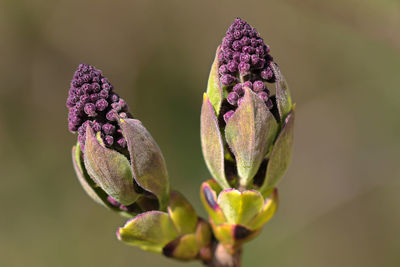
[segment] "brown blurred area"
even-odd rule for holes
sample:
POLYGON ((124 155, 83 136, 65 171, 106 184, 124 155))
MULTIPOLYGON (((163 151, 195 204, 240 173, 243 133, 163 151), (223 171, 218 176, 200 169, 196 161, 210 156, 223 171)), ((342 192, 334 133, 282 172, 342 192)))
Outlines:
POLYGON ((0 177, 0 266, 201 266, 200 263, 181 263, 125 245, 116 239, 115 230, 124 220, 93 202, 80 187, 72 168, 70 151, 77 138, 67 131, 67 110, 65 105, 69 84, 76 67, 82 62, 96 66, 110 79, 119 94, 129 103, 132 113, 149 129, 161 148, 167 161, 172 186, 185 194, 201 215, 206 216, 198 197, 199 185, 210 176, 201 156, 199 130, 199 115, 202 96, 215 50, 229 25, 238 16, 246 20, 257 29, 271 47, 271 52, 289 82, 296 106, 295 151, 290 169, 280 185, 280 207, 274 219, 267 224, 259 237, 245 246, 243 266, 315 267, 352 266, 400 266, 400 137, 400 2, 396 0, 354 0, 320 1, 316 0, 246 1, 185 1, 181 0, 143 1, 0 0, 0 177))

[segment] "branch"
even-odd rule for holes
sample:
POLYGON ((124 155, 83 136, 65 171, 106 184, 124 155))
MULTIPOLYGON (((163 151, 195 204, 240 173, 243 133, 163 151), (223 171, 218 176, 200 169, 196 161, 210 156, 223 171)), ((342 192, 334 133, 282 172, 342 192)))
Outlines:
POLYGON ((211 267, 241 267, 241 248, 236 251, 233 255, 228 252, 221 243, 215 243, 213 247, 213 254, 212 259, 208 264, 207 262, 206 266, 211 267))

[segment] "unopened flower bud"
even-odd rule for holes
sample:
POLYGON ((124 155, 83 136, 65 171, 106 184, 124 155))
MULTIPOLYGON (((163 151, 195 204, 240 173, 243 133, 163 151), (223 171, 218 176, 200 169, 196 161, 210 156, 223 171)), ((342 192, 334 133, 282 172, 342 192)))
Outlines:
POLYGON ((201 119, 201 139, 204 158, 213 177, 223 189, 232 187, 239 188, 257 188, 262 194, 269 191, 282 176, 290 162, 293 136, 294 107, 285 81, 277 65, 270 54, 270 48, 264 42, 257 31, 246 22, 238 18, 231 25, 217 50, 216 56, 209 77, 207 92, 204 96, 201 119), (275 95, 271 95, 265 83, 275 83, 275 95), (222 66, 229 66, 233 62, 238 69, 226 67, 223 74, 217 71, 222 66), (227 161, 233 163, 233 171, 228 175, 229 168, 226 168, 227 161), (236 58, 232 59, 235 52, 236 58))
POLYGON ((79 181, 87 193, 96 201, 124 215, 132 216, 136 213, 152 209, 165 210, 169 196, 169 185, 165 162, 159 148, 150 134, 139 121, 131 118, 126 102, 113 91, 113 87, 100 71, 87 64, 80 64, 71 83, 67 105, 69 110, 68 121, 69 130, 78 134, 78 143, 73 149, 73 162, 79 181))

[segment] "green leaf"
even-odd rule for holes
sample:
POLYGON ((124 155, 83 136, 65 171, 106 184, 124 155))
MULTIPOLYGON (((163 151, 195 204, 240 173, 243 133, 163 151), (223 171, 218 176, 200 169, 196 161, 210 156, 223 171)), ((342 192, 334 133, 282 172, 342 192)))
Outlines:
POLYGON ((130 245, 138 246, 145 250, 148 250, 156 252, 161 252, 163 247, 170 242, 178 237, 176 230, 172 222, 167 213, 158 211, 150 211, 141 214, 130 220, 122 227, 118 229, 117 234, 118 239, 130 245))
POLYGON ((123 155, 113 150, 104 147, 100 145, 91 127, 87 126, 86 135, 84 159, 85 166, 88 173, 95 183, 103 189, 107 194, 115 199, 120 203, 124 205, 129 205, 135 202, 139 195, 134 191, 133 177, 128 159, 123 155))
POLYGON ((168 206, 168 211, 169 215, 175 226, 180 236, 181 235, 187 234, 194 233, 197 225, 198 217, 194 209, 188 201, 178 192, 172 190, 170 198, 170 202, 168 206))
POLYGON ((245 187, 249 184, 259 168, 262 161, 269 150, 276 136, 278 125, 272 114, 267 108, 262 100, 248 88, 245 88, 246 92, 243 101, 228 122, 225 129, 225 136, 228 144, 236 159, 237 167, 241 186, 245 187))
POLYGON ((264 182, 262 186, 259 191, 264 194, 274 187, 278 181, 282 178, 286 171, 290 163, 292 156, 293 147, 294 127, 294 123, 295 115, 293 110, 287 117, 284 124, 282 129, 275 143, 270 156, 267 167, 266 177, 264 182))
POLYGON ((77 142, 77 145, 72 148, 72 156, 73 166, 76 173, 79 181, 81 185, 85 191, 94 201, 103 206, 108 208, 110 207, 105 200, 108 196, 98 187, 96 185, 86 172, 86 171, 82 165, 81 152, 80 144, 81 143, 77 142))
POLYGON ((180 260, 189 261, 187 260, 192 260, 196 258, 199 251, 199 248, 197 243, 196 236, 193 234, 188 234, 182 236, 168 244, 163 248, 163 253, 165 256, 180 260))
POLYGON ((292 109, 292 102, 290 92, 287 84, 285 79, 280 71, 279 67, 275 64, 273 63, 269 66, 271 66, 273 71, 276 78, 276 97, 279 113, 280 114, 281 122, 283 122, 292 109))
POLYGON ((270 197, 266 199, 263 206, 261 210, 257 215, 257 216, 252 219, 247 225, 248 225, 250 229, 255 230, 259 229, 274 216, 278 206, 278 193, 277 189, 275 189, 270 197))
POLYGON ((154 139, 140 121, 133 119, 125 119, 119 118, 119 124, 122 130, 124 136, 127 142, 127 146, 130 154, 131 165, 134 179, 140 187, 154 194, 158 199, 160 207, 160 210, 165 210, 168 203, 169 193, 169 182, 166 164, 160 149, 154 139))
POLYGON ((236 224, 240 224, 246 226, 248 222, 252 220, 259 212, 264 204, 264 200, 261 194, 254 190, 248 190, 241 192, 235 189, 228 189, 221 192, 218 197, 218 203, 222 210, 226 218, 228 223, 236 224))
POLYGON ((219 54, 220 47, 218 47, 216 53, 214 61, 211 68, 207 85, 207 95, 209 96, 211 104, 215 111, 218 117, 222 101, 223 96, 223 92, 219 79, 218 68, 219 70, 218 56, 218 52, 219 54))
POLYGON ((208 181, 202 183, 200 191, 200 197, 203 204, 212 221, 217 225, 226 222, 226 219, 221 208, 218 204, 217 199, 217 193, 214 189, 218 186, 216 182, 212 180, 208 180, 208 181))
POLYGON ((212 231, 209 223, 206 221, 200 218, 199 217, 196 231, 196 237, 199 249, 200 248, 202 248, 206 246, 207 245, 211 244, 212 238, 212 231))
POLYGON ((202 107, 201 112, 201 142, 203 154, 206 164, 210 172, 215 180, 224 188, 230 188, 225 175, 224 164, 224 147, 222 137, 218 125, 218 121, 211 104, 208 98, 207 94, 204 94, 202 107))

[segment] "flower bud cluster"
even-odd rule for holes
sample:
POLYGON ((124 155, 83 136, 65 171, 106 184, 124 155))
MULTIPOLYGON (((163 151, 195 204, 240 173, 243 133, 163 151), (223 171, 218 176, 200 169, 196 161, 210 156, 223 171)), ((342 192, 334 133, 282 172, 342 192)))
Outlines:
POLYGON ((238 17, 229 28, 223 40, 218 54, 219 66, 219 77, 222 85, 226 87, 229 93, 227 99, 232 108, 224 114, 224 119, 226 123, 234 113, 234 110, 240 105, 244 92, 243 88, 247 87, 253 90, 266 104, 269 109, 273 109, 273 103, 270 98, 270 93, 264 82, 274 82, 275 78, 272 69, 270 65, 273 64, 273 58, 269 55, 270 49, 264 42, 255 28, 251 27, 248 23, 238 17))
POLYGON ((128 107, 124 100, 117 95, 113 90, 112 84, 103 76, 101 71, 96 69, 92 66, 85 64, 80 64, 74 75, 72 80, 68 98, 66 104, 69 110, 68 119, 70 132, 78 132, 78 139, 81 145, 82 151, 84 151, 86 135, 86 129, 88 125, 96 132, 100 132, 100 136, 106 145, 122 148, 126 148, 126 141, 122 135, 115 117, 117 114, 121 117, 132 117, 128 112, 128 107))

